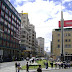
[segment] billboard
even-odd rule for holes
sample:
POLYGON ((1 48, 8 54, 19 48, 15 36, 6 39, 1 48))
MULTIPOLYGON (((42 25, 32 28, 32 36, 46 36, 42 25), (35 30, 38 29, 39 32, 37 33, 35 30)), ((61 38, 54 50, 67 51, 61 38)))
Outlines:
MULTIPOLYGON (((64 23, 64 27, 67 27, 72 26, 72 20, 65 20, 64 23)), ((61 21, 59 21, 59 27, 61 27, 61 21)))

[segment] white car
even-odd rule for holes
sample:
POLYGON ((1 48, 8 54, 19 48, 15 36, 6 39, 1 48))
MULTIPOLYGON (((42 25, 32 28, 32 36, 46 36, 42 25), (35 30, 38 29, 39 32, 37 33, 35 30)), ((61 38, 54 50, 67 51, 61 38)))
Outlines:
POLYGON ((29 61, 29 57, 27 57, 26 60, 29 61))

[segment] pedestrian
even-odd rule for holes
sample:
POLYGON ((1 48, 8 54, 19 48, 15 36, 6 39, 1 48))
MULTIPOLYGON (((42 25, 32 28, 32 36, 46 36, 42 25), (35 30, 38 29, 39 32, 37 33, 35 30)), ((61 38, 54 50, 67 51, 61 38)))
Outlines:
POLYGON ((61 63, 61 66, 63 70, 63 63, 61 63))
POLYGON ((42 72, 41 65, 39 65, 38 69, 37 67, 37 72, 42 72))
POLYGON ((19 62, 17 68, 18 66, 18 72, 20 72, 21 67, 20 64, 19 62))
POLYGON ((17 61, 15 64, 16 72, 17 72, 17 61))
POLYGON ((51 64, 51 68, 53 68, 53 61, 49 64, 51 64))
POLYGON ((57 67, 57 63, 55 61, 55 70, 57 67))
POLYGON ((64 69, 66 69, 66 63, 64 63, 64 69))
POLYGON ((29 66, 27 61, 26 67, 26 71, 29 72, 29 66))
POLYGON ((46 62, 46 69, 48 69, 48 62, 46 62))
POLYGON ((61 69, 61 64, 59 62, 58 66, 59 64, 59 69, 61 69))

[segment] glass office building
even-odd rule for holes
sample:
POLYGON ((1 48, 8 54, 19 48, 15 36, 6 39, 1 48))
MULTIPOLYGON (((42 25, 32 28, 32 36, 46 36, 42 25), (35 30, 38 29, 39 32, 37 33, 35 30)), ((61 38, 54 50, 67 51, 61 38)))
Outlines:
POLYGON ((20 33, 21 23, 21 19, 20 15, 8 0, 0 0, 0 50, 3 50, 3 55, 2 56, 3 60, 9 59, 13 59, 11 58, 16 57, 16 59, 19 55, 20 45, 19 46, 20 37, 20 33))

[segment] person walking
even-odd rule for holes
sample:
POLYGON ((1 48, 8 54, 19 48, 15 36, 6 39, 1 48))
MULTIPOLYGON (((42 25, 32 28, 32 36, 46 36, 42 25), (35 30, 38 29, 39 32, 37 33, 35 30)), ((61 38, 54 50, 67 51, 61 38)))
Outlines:
POLYGON ((53 68, 53 61, 49 64, 51 64, 51 68, 53 68))
POLYGON ((46 69, 48 69, 48 62, 46 62, 46 69))
POLYGON ((20 66, 20 62, 17 67, 18 67, 18 72, 20 72, 21 67, 20 66))
POLYGON ((27 61, 26 67, 26 71, 29 72, 29 66, 27 61))
POLYGON ((39 65, 38 69, 37 67, 37 72, 42 72, 41 65, 39 65))
POLYGON ((57 63, 55 61, 55 70, 57 67, 57 63))
POLYGON ((59 65, 59 69, 61 69, 61 63, 57 64, 59 65))
POLYGON ((16 72, 17 72, 17 61, 15 64, 16 72))
POLYGON ((61 63, 61 66, 63 70, 63 63, 61 63))

